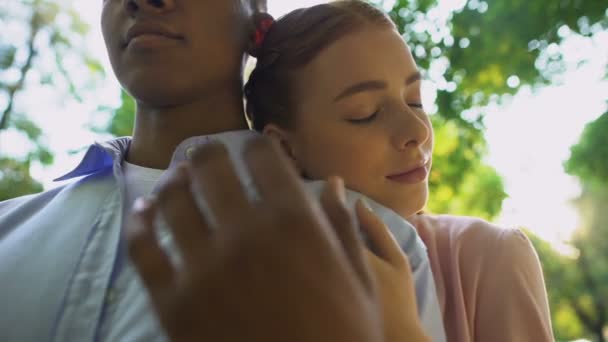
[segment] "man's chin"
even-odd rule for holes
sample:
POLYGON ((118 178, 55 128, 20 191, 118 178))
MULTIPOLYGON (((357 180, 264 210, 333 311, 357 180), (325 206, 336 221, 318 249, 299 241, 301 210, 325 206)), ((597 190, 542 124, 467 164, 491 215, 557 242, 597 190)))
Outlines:
POLYGON ((191 101, 188 94, 173 87, 165 85, 139 83, 137 87, 125 87, 127 91, 136 101, 140 105, 155 108, 168 108, 177 107, 191 101))

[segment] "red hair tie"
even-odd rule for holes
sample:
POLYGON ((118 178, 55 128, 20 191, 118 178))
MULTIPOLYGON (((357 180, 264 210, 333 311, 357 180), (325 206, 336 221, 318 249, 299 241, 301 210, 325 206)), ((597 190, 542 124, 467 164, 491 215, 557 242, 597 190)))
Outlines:
POLYGON ((274 18, 268 17, 263 19, 259 22, 259 23, 257 28, 255 32, 254 40, 256 48, 256 49, 260 49, 265 40, 267 34, 270 29, 275 22, 274 18))

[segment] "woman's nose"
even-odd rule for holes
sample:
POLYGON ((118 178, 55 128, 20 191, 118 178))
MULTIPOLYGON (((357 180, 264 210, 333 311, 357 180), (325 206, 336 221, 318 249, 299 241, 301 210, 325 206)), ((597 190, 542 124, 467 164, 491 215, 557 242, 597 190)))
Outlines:
POLYGON ((406 108, 402 108, 396 116, 396 122, 394 127, 393 142, 394 147, 399 150, 404 150, 410 148, 417 148, 422 145, 430 139, 432 130, 428 115, 408 106, 406 108))

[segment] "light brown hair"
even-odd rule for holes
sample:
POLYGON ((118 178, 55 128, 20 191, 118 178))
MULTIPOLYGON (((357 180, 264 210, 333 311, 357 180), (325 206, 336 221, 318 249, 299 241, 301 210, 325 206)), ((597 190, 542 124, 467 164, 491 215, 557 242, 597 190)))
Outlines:
POLYGON ((293 86, 296 71, 309 63, 326 48, 339 39, 368 25, 396 28, 394 24, 383 11, 362 0, 340 0, 329 3, 296 10, 277 20, 267 33, 264 41, 257 51, 253 51, 253 55, 259 60, 245 87, 246 112, 255 130, 262 131, 269 122, 289 129, 293 124, 292 109, 294 105, 293 86))

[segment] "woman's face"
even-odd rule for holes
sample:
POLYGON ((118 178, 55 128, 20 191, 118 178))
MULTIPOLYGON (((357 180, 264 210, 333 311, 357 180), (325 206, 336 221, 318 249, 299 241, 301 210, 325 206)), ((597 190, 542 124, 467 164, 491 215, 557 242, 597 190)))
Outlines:
POLYGON ((306 177, 320 179, 335 175, 343 177, 347 186, 362 193, 394 210, 403 217, 408 217, 422 209, 426 203, 428 192, 428 181, 433 145, 433 133, 429 118, 422 109, 420 75, 415 62, 407 45, 394 29, 369 26, 342 38, 325 50, 311 63, 297 72, 295 90, 296 108, 294 128, 288 135, 288 144, 298 167, 306 177))
POLYGON ((101 20, 102 29, 109 57, 118 80, 137 100, 152 105, 166 107, 193 101, 210 90, 220 87, 238 87, 247 39, 251 9, 249 0, 163 0, 159 1, 139 0, 103 0, 103 8, 101 20))

